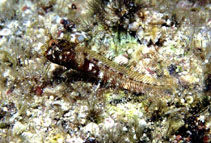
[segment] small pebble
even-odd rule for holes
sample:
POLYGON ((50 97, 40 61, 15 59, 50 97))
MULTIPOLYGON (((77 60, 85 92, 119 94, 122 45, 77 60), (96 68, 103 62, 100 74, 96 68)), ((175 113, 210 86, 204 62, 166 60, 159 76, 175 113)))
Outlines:
POLYGON ((118 55, 120 56, 115 57, 114 62, 115 62, 121 65, 125 65, 128 64, 128 58, 122 55, 118 55))
POLYGON ((12 34, 11 30, 7 28, 3 28, 0 32, 0 36, 8 36, 12 34))
POLYGON ((137 30, 139 27, 139 23, 138 22, 134 22, 128 25, 130 26, 128 28, 132 31, 137 31, 137 30))

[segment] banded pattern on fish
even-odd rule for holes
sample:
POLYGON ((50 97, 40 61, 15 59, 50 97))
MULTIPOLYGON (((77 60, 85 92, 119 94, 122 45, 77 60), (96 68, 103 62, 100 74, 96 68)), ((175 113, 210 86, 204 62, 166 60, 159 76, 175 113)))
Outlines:
POLYGON ((66 40, 53 39, 49 41, 45 55, 47 59, 54 63, 83 72, 88 72, 92 76, 100 80, 105 83, 109 83, 111 86, 116 87, 122 88, 136 93, 143 93, 152 92, 156 94, 160 93, 164 94, 169 93, 176 87, 176 81, 172 78, 155 78, 141 74, 137 72, 129 70, 125 67, 121 66, 99 54, 85 47, 82 47, 75 43, 72 43, 66 40))

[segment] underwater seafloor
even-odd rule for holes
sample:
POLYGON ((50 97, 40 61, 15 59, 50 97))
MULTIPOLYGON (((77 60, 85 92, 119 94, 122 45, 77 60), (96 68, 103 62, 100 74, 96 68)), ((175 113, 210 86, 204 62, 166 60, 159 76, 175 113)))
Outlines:
POLYGON ((210 127, 211 123, 210 110, 211 82, 211 4, 209 0, 101 0, 14 0, 0 0, 0 143, 170 143, 210 143, 210 127), (124 89, 112 86, 107 83, 102 83, 95 78, 83 73, 50 62, 44 55, 48 41, 52 39, 78 40, 83 45, 121 66, 147 76, 155 82, 167 78, 175 79, 176 86, 172 81, 172 91, 164 94, 149 84, 154 92, 134 93, 124 89))

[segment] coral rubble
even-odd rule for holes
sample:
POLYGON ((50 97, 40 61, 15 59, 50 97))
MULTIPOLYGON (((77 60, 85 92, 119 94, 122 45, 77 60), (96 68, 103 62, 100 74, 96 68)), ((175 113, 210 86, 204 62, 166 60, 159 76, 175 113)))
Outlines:
MULTIPOLYGON (((211 123, 210 112, 211 84, 211 26, 210 15, 211 5, 209 0, 150 0, 62 0, 42 0, 38 1, 28 0, 1 0, 0 5, 0 142, 23 143, 108 143, 171 142, 210 143, 210 127, 211 123), (144 80, 147 84, 143 89, 150 92, 132 92, 104 82, 92 76, 88 73, 62 66, 51 62, 44 56, 49 43, 53 44, 52 39, 58 39, 74 43, 91 51, 115 64, 109 64, 109 66, 116 65, 124 70, 121 75, 125 72, 134 73, 133 78, 138 78, 140 74, 149 77, 144 80), (171 87, 164 93, 156 89, 154 83, 171 87), (153 83, 148 90, 149 84, 153 83)), ((79 53, 77 60, 81 60, 83 55, 79 53)))

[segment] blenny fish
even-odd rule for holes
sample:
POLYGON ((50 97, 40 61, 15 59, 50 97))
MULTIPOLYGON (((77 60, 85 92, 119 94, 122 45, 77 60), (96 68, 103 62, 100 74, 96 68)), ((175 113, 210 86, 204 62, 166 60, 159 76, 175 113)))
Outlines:
POLYGON ((52 39, 48 42, 47 49, 44 54, 44 55, 48 60, 59 65, 79 71, 87 73, 92 76, 104 83, 109 83, 112 87, 116 87, 130 91, 138 94, 143 93, 164 94, 172 94, 177 84, 173 78, 155 78, 139 73, 135 71, 132 71, 125 67, 121 66, 116 63, 93 51, 86 47, 80 46, 80 44, 74 43, 67 40, 57 39, 52 39))

